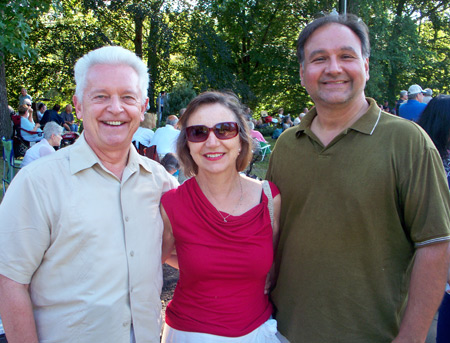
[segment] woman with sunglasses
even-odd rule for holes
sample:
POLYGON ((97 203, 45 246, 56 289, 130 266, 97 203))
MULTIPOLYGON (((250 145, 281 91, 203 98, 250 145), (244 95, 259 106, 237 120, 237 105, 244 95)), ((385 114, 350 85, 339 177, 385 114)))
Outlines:
POLYGON ((163 262, 169 257, 168 263, 179 266, 180 276, 173 298, 166 310, 166 322, 162 342, 207 343, 278 343, 276 323, 271 317, 272 307, 268 299, 269 271, 272 267, 274 248, 277 242, 278 222, 281 202, 279 192, 275 185, 248 178, 240 173, 248 164, 252 156, 251 139, 242 106, 235 95, 217 92, 205 92, 193 99, 180 120, 181 130, 177 143, 177 153, 186 176, 193 176, 178 188, 165 194, 161 201, 161 211, 164 223, 163 248, 163 262), (175 244, 177 256, 171 255, 175 244))

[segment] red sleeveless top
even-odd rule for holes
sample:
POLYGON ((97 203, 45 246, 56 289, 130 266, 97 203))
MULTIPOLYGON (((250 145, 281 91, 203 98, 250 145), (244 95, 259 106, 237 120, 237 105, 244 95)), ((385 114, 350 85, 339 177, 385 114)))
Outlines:
MULTIPOLYGON (((195 178, 191 178, 179 187, 164 194, 161 201, 170 220, 174 235, 180 271, 180 277, 172 299, 166 310, 166 322, 173 328, 184 331, 198 332, 230 337, 238 337, 248 334, 268 320, 272 312, 272 306, 264 292, 265 280, 273 262, 272 230, 267 198, 262 191, 261 203, 239 216, 229 216, 226 223, 200 189, 195 178)), ((280 193, 277 187, 270 182, 273 198, 280 193)), ((229 214, 221 213, 225 217, 229 214)))

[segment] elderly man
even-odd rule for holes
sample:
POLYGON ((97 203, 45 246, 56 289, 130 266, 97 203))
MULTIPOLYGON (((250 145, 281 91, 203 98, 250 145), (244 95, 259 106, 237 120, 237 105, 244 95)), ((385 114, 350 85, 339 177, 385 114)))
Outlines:
POLYGON ((76 132, 78 131, 78 126, 74 121, 74 116, 72 112, 73 109, 72 106, 73 105, 67 104, 64 110, 65 111, 62 111, 60 115, 63 119, 65 124, 69 127, 71 131, 76 132))
POLYGON ((383 112, 372 98, 365 98, 364 89, 369 76, 369 59, 370 49, 367 26, 354 15, 329 15, 313 21, 301 32, 297 44, 301 81, 315 104, 298 126, 287 130, 279 139, 271 157, 267 178, 277 184, 283 197, 281 213, 280 240, 276 258, 278 277, 272 296, 275 305, 279 331, 294 343, 335 342, 410 342, 423 342, 444 293, 448 262, 450 207, 448 187, 439 154, 428 137, 416 124, 383 112), (309 180, 293 184, 294 179, 309 180))
POLYGON ((76 94, 73 99, 78 117, 84 121, 84 132, 76 143, 30 165, 21 170, 12 183, 0 207, 0 313, 9 342, 143 342, 160 343, 160 293, 162 285, 161 250, 162 221, 159 210, 160 197, 166 191, 175 187, 176 183, 161 165, 139 155, 131 144, 131 138, 142 120, 147 103, 148 74, 146 66, 136 55, 120 47, 105 47, 86 54, 75 65, 76 94))
POLYGON ((21 88, 21 94, 19 96, 19 105, 21 105, 25 104, 25 100, 29 100, 31 104, 32 100, 32 97, 28 94, 27 93, 27 89, 25 88, 21 88))
POLYGON ((423 103, 423 99, 425 91, 418 85, 411 85, 408 90, 408 101, 400 105, 399 110, 399 116, 403 118, 417 122, 421 114, 425 108, 427 104, 423 103))
POLYGON ((156 145, 157 152, 161 160, 167 153, 176 153, 176 142, 180 132, 179 130, 175 128, 178 122, 178 118, 174 115, 169 115, 167 119, 165 127, 158 128, 153 136, 151 142, 151 146, 156 145))

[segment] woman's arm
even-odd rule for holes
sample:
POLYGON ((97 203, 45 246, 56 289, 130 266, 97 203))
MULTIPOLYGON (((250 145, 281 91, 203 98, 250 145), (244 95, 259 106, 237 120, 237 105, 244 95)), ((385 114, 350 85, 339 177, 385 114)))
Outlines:
MULTIPOLYGON (((281 205, 281 197, 279 193, 273 200, 273 228, 272 226, 273 234, 273 242, 274 260, 277 249, 279 240, 279 232, 281 205)), ((271 289, 275 284, 275 262, 273 262, 272 266, 267 276, 264 291, 265 294, 268 294, 271 289)))
POLYGON ((163 220, 164 227, 162 241, 162 256, 161 254, 162 263, 167 263, 173 267, 178 269, 178 261, 175 250, 175 240, 173 234, 171 223, 164 208, 161 203, 160 208, 161 216, 163 220))

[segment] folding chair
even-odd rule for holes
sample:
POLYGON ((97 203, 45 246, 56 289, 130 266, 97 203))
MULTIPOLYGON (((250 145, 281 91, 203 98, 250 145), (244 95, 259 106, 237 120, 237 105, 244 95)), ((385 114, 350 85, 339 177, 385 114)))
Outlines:
POLYGON ((267 154, 268 156, 271 152, 270 144, 268 143, 263 142, 259 142, 260 148, 259 152, 261 155, 261 160, 262 162, 267 154))
POLYGON ((13 140, 6 140, 5 137, 2 137, 3 153, 3 176, 2 178, 3 194, 4 197, 6 191, 7 185, 9 185, 17 172, 20 169, 22 161, 18 159, 15 159, 14 155, 13 146, 13 140))
POLYGON ((42 137, 44 132, 31 131, 21 128, 21 117, 16 114, 11 114, 11 119, 13 123, 13 136, 12 134, 13 142, 13 148, 17 157, 23 157, 26 151, 30 146, 30 142, 24 139, 22 135, 22 131, 27 133, 31 135, 36 135, 42 137))

